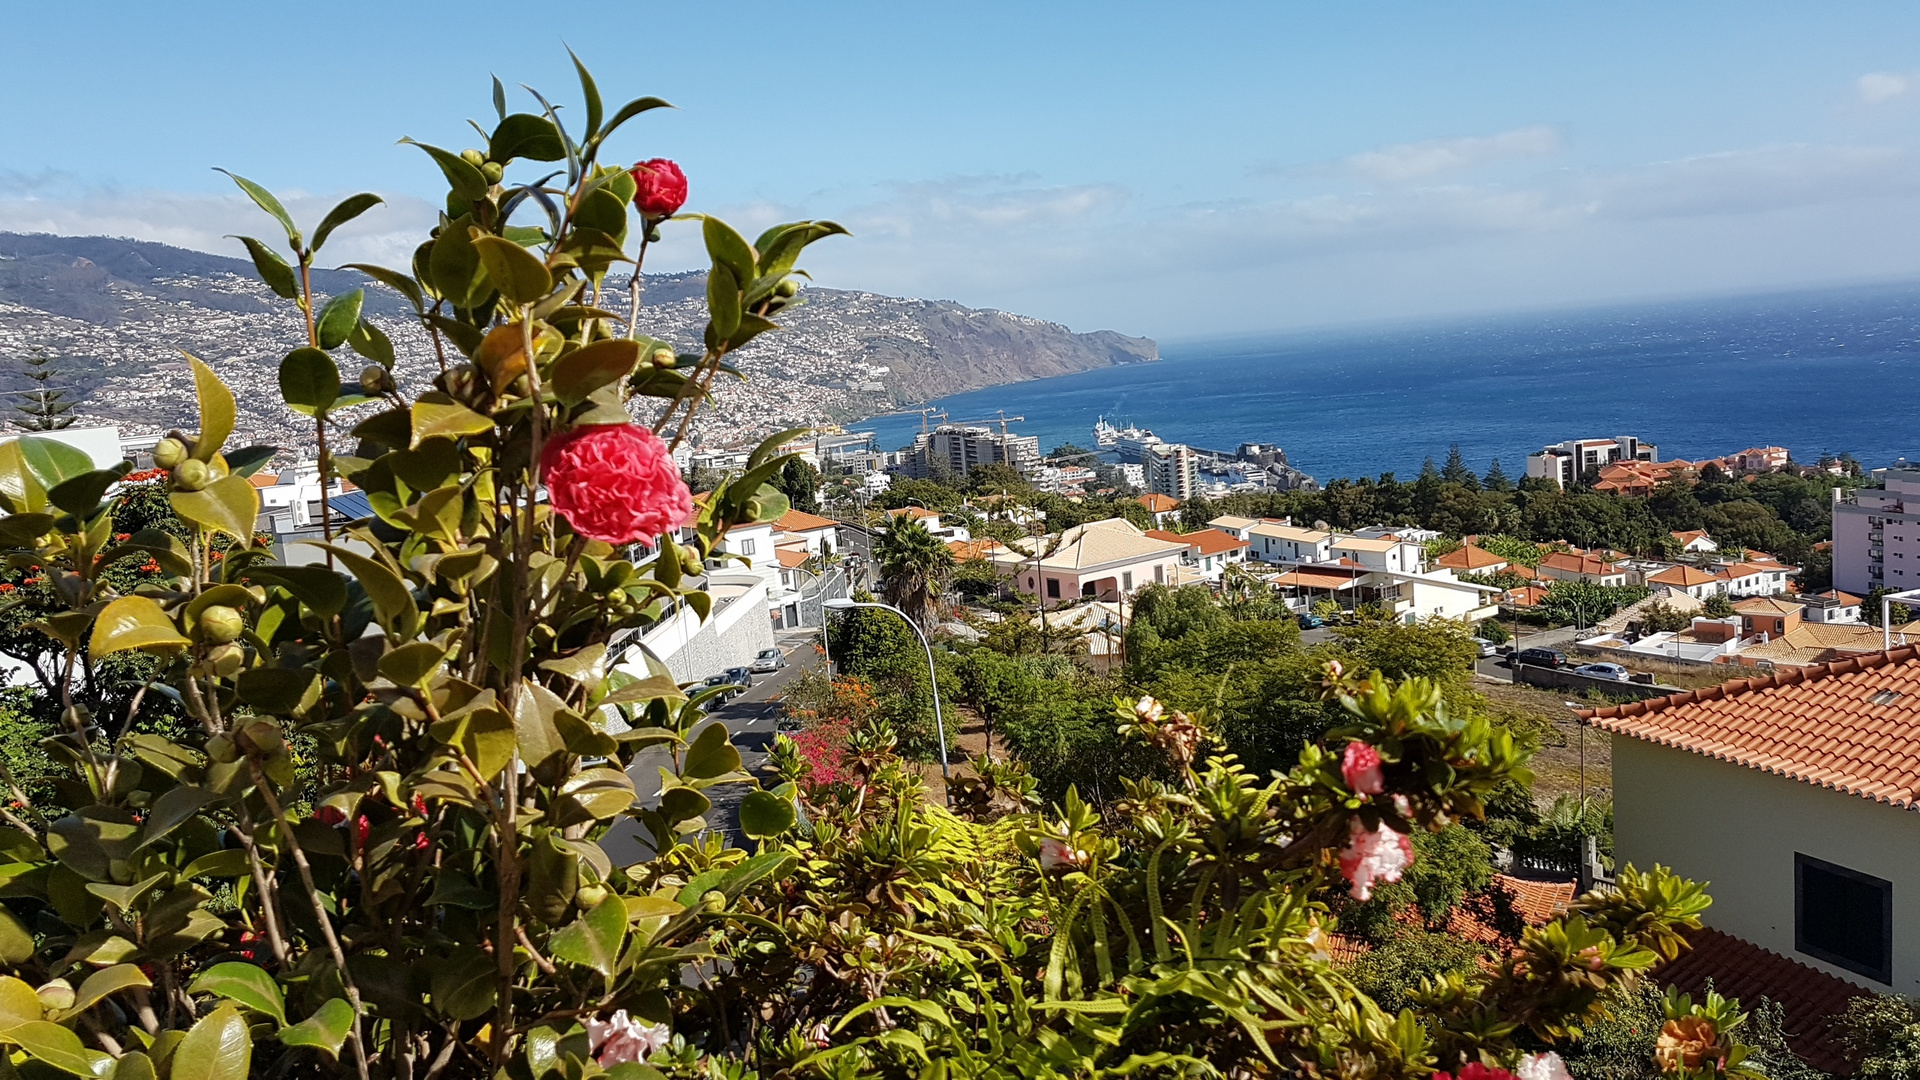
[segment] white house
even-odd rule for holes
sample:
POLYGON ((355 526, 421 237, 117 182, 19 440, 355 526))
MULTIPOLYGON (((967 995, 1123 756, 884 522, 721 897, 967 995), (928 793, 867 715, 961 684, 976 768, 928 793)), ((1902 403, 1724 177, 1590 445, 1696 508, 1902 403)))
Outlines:
POLYGON ((1249 539, 1251 529, 1263 523, 1261 519, 1229 515, 1223 515, 1213 519, 1208 523, 1210 527, 1243 540, 1249 539))
POLYGON ((1662 863, 1686 878, 1710 883, 1714 904, 1701 916, 1708 926, 1863 987, 1885 993, 1920 994, 1920 762, 1912 736, 1920 727, 1920 648, 1903 647, 1626 705, 1583 711, 1593 726, 1612 735, 1615 858, 1644 869, 1662 863))
POLYGON ((1369 569, 1391 571, 1409 574, 1418 574, 1424 570, 1425 552, 1423 544, 1393 536, 1374 538, 1352 536, 1334 540, 1329 546, 1329 558, 1349 560, 1369 569))
POLYGON ((1802 617, 1806 622, 1823 623, 1858 623, 1862 621, 1862 599, 1840 591, 1830 589, 1825 592, 1797 597, 1797 601, 1802 605, 1802 617))
POLYGON ((1334 557, 1331 553, 1334 536, 1329 532, 1283 524, 1272 521, 1262 521, 1250 527, 1243 538, 1249 541, 1251 555, 1263 562, 1276 563, 1316 563, 1329 561, 1334 557))
POLYGON ((1731 597, 1771 596, 1786 592, 1788 577, 1798 569, 1779 563, 1738 562, 1716 566, 1713 574, 1721 582, 1724 592, 1731 597))
POLYGON ((1120 517, 1087 523, 1066 530, 1057 537, 1041 537, 1016 544, 989 556, 998 569, 1012 577, 1017 591, 1050 602, 1082 598, 1108 600, 1131 595, 1149 583, 1170 584, 1177 580, 1187 544, 1153 538, 1120 517))
POLYGON ((1145 535, 1154 539, 1184 544, 1188 548, 1182 559, 1183 565, 1196 571, 1201 580, 1208 582, 1219 582, 1227 565, 1244 561, 1250 546, 1248 542, 1212 528, 1188 533, 1175 533, 1162 530, 1149 530, 1145 535))
POLYGON ((791 509, 774 522, 775 531, 783 535, 779 542, 784 546, 798 539, 809 555, 831 555, 835 546, 837 525, 833 520, 797 510, 791 509))
POLYGON ((1718 551, 1717 544, 1705 530, 1691 530, 1689 531, 1675 531, 1670 534, 1680 546, 1681 552, 1689 554, 1710 554, 1718 551))

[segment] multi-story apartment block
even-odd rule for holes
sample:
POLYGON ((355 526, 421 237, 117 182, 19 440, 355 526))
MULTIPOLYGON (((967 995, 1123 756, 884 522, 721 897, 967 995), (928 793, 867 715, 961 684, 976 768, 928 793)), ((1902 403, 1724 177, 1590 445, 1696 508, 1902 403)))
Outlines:
POLYGON ((1199 487, 1198 462, 1191 448, 1184 444, 1172 444, 1155 442, 1147 445, 1143 462, 1145 485, 1148 492, 1183 500, 1193 498, 1199 487))
POLYGON ((1884 487, 1856 489, 1848 494, 1834 488, 1833 521, 1833 584, 1838 590, 1863 597, 1877 586, 1897 592, 1920 588, 1920 465, 1903 462, 1875 473, 1884 478, 1884 487))
POLYGON ((1658 462, 1656 445, 1642 443, 1636 436, 1618 436, 1613 438, 1573 440, 1546 446, 1542 451, 1528 456, 1526 476, 1550 479, 1563 488, 1577 483, 1590 471, 1596 472, 1606 465, 1621 461, 1658 462))
POLYGON ((1024 475, 1034 473, 1040 467, 1041 455, 1038 436, 1018 436, 993 428, 958 425, 942 425, 917 437, 912 448, 902 453, 898 471, 911 478, 926 479, 941 475, 964 476, 974 468, 993 462, 1010 464, 1024 475))

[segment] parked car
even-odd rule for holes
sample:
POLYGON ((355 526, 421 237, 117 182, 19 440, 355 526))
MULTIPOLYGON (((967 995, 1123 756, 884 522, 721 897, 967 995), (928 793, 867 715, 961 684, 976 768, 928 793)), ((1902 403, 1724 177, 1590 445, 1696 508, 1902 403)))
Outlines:
POLYGON ((1513 664, 1528 664, 1551 668, 1562 668, 1569 662, 1565 654, 1551 649, 1536 647, 1521 650, 1513 655, 1512 660, 1513 664))
POLYGON ((1472 639, 1478 648, 1478 654, 1482 659, 1496 655, 1499 651, 1498 647, 1492 642, 1476 636, 1472 639))
POLYGON ((708 699, 704 707, 709 710, 723 706, 745 689, 737 684, 725 674, 716 674, 705 679, 700 689, 722 688, 721 692, 708 699))
POLYGON ((1574 673, 1598 678, 1621 682, 1630 681, 1630 674, 1622 665, 1611 663, 1593 663, 1580 666, 1574 669, 1574 673))
POLYGON ((723 674, 728 681, 740 687, 742 692, 753 685, 753 674, 747 666, 728 668, 723 674))
POLYGON ((1319 616, 1311 613, 1303 613, 1298 616, 1298 625, 1303 630, 1319 629, 1325 625, 1325 620, 1319 616))
POLYGON ((778 648, 771 648, 759 651, 751 664, 751 671, 755 673, 767 673, 776 672, 785 665, 784 656, 778 648))

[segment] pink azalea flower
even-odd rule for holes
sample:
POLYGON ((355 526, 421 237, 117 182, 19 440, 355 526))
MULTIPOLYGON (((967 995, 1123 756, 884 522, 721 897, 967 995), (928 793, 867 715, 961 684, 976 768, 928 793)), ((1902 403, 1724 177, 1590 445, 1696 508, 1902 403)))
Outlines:
POLYGON ((608 1021, 588 1020, 589 1051, 603 1068, 629 1062, 642 1062, 668 1043, 671 1031, 663 1024, 644 1024, 631 1019, 626 1010, 617 1010, 608 1021))
POLYGON ((1049 873, 1080 868, 1086 861, 1085 853, 1069 847, 1064 841, 1054 838, 1046 838, 1040 843, 1039 860, 1043 870, 1049 873))
POLYGON ((1406 867, 1413 863, 1415 856, 1409 837, 1383 826, 1368 831, 1357 817, 1350 820, 1350 839, 1339 860, 1341 872, 1350 884, 1350 896, 1363 902, 1370 898, 1375 881, 1398 881, 1406 867))
POLYGON ((1542 1053, 1529 1055, 1520 1062, 1515 1074, 1517 1080, 1573 1080, 1562 1059, 1556 1053, 1549 1051, 1542 1053))
POLYGON ((1150 696, 1143 696, 1134 707, 1134 711, 1137 717, 1146 723, 1157 723, 1163 715, 1163 706, 1157 700, 1150 696))
POLYGON ((1359 741, 1350 741, 1345 750, 1341 766, 1343 778, 1350 789, 1361 795, 1376 795, 1384 792, 1384 779, 1381 769, 1381 761, 1378 751, 1370 745, 1359 741))

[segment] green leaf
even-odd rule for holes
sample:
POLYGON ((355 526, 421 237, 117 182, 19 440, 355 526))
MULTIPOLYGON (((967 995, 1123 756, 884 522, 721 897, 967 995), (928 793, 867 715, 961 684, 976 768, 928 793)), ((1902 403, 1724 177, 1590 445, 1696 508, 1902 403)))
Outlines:
POLYGON ((281 448, 267 445, 256 445, 242 448, 225 454, 230 474, 249 478, 280 452, 281 448))
POLYGON ((755 789, 745 795, 738 809, 738 818, 741 830, 748 837, 759 840, 777 837, 792 827, 797 819, 794 806, 790 801, 764 789, 755 789))
POLYGON ((359 582, 372 602, 380 622, 392 635, 403 637, 410 636, 418 619, 418 608, 409 587, 396 573, 380 562, 339 546, 321 544, 317 546, 332 553, 359 582))
POLYGON ((628 927, 625 905, 617 898, 611 897, 587 911, 552 937, 550 947, 552 955, 557 959, 591 968, 607 978, 612 976, 628 927))
POLYGON ((228 475, 195 492, 173 492, 169 498, 169 503, 181 518, 214 532, 227 534, 243 545, 250 545, 260 509, 259 493, 245 477, 228 475))
POLYGON ((209 366, 190 354, 183 353, 189 361, 193 372, 199 408, 200 424, 194 447, 194 458, 209 462, 222 448, 233 429, 236 417, 235 400, 231 391, 209 366))
POLYGON ((440 167, 456 196, 467 201, 477 201, 485 198, 489 187, 481 171, 459 155, 431 145, 420 143, 410 137, 401 139, 400 143, 418 146, 430 155, 440 167))
POLYGON ((437 670, 448 653, 441 646, 425 641, 415 641, 391 650, 379 659, 377 672, 398 686, 407 687, 419 685, 437 670))
POLYGON ((316 323, 316 332, 320 348, 330 350, 337 348, 346 341, 358 324, 364 301, 364 290, 356 289, 331 298, 319 313, 316 323))
POLYGON ((183 879, 190 879, 199 877, 234 878, 245 876, 251 872, 250 863, 245 850, 235 848, 213 852, 196 859, 181 871, 179 876, 183 879))
POLYGON ((356 270, 397 291, 407 298, 418 313, 425 310, 424 298, 419 285, 413 278, 393 270, 373 264, 347 264, 342 268, 356 270))
POLYGON ((129 596, 116 599, 100 612, 96 620, 89 645, 89 654, 95 658, 117 652, 136 649, 154 651, 186 646, 191 642, 178 632, 173 622, 155 600, 142 596, 129 596))
POLYGON ((359 355, 384 367, 391 369, 396 361, 395 349, 388 335, 375 324, 362 318, 346 342, 359 355))
POLYGON ((300 245, 300 235, 290 216, 281 203, 265 188, 247 179, 222 168, 215 169, 228 175, 259 207, 269 213, 283 226, 291 246, 297 249, 300 245))
POLYGON ((75 993, 74 1003, 63 1012, 63 1017, 69 1018, 80 1014, 114 993, 135 987, 151 987, 151 980, 135 964, 118 964, 100 970, 87 977, 75 993))
POLYGON ((682 772, 683 776, 695 779, 712 779, 738 770, 741 766, 741 758, 737 749, 731 744, 729 734, 724 724, 716 721, 704 727, 689 746, 682 772))
MULTIPOLYGON (((34 1020, 7 1029, 1 1034, 8 1041, 18 1045, 34 1059, 60 1070, 77 1076, 103 1078, 111 1074, 115 1060, 107 1054, 86 1048, 74 1032, 57 1024, 41 1020, 34 1020)), ((176 1070, 175 1076, 185 1080, 188 1074, 181 1074, 176 1070)), ((241 1076, 231 1080, 242 1080, 241 1076)))
POLYGON ((742 303, 739 282, 728 268, 716 262, 709 272, 707 279, 707 295, 713 332, 721 339, 729 338, 739 327, 742 314, 742 303))
POLYGON ((317 227, 311 242, 311 251, 318 252, 334 229, 354 219, 372 207, 384 203, 381 198, 370 193, 360 193, 345 199, 331 210, 317 227))
POLYGON ((236 682, 236 691, 242 701, 258 710, 268 713, 288 713, 296 711, 316 676, 311 671, 281 668, 263 668, 241 671, 236 682))
POLYGON ((467 232, 471 218, 464 216, 443 227, 433 241, 427 264, 434 289, 457 308, 471 309, 487 297, 490 286, 480 271, 479 257, 467 232))
POLYGON ((43 490, 49 491, 69 480, 94 471, 94 465, 90 456, 83 451, 64 442, 39 436, 25 435, 14 441, 22 457, 26 470, 43 490))
POLYGON ((127 1052, 118 1059, 111 1075, 113 1080, 157 1080, 158 1074, 152 1059, 147 1053, 135 1050, 127 1052))
POLYGON ((181 783, 155 798, 143 826, 141 847, 144 847, 163 837, 195 816, 202 807, 217 800, 217 796, 203 788, 181 783))
POLYGON ((42 513, 17 513, 0 518, 0 546, 19 548, 32 547, 37 539, 51 530, 56 520, 54 515, 42 513))
POLYGON ((625 339, 612 339, 595 342, 562 356, 555 365, 552 378, 553 391, 562 403, 571 406, 584 401, 600 388, 626 378, 633 370, 640 357, 640 342, 625 339))
POLYGON ((555 721, 555 714, 565 708, 564 703, 541 683, 525 680, 515 702, 513 725, 521 757, 529 767, 536 767, 566 750, 565 741, 555 721))
POLYGON ((308 416, 322 415, 336 400, 341 385, 340 376, 336 363, 328 353, 318 348, 303 346, 288 353, 281 362, 278 374, 280 390, 284 401, 295 412, 308 416))
POLYGON ((107 489, 131 471, 131 463, 124 461, 112 469, 95 470, 62 482, 49 490, 48 498, 54 505, 79 517, 87 517, 98 507, 107 489))
POLYGON ((21 979, 11 976, 0 976, 0 1030, 42 1018, 44 1006, 32 987, 21 979))
POLYGON ((736 282, 742 284, 752 281, 756 275, 756 255, 744 238, 728 224, 716 217, 704 216, 702 224, 703 236, 708 253, 716 265, 723 265, 731 271, 736 282))
MULTIPOLYGON (((0 906, 0 963, 12 966, 22 964, 33 956, 35 949, 32 935, 9 910, 0 906)), ((5 1025, 5 1015, 0 1015, 0 1027, 5 1025)), ((4 1009, 0 1007, 0 1014, 4 1013, 4 1009)))
POLYGON ((669 103, 660 98, 648 96, 630 101, 619 109, 596 136, 603 140, 627 121, 644 112, 657 108, 674 108, 669 103))
POLYGON ((276 1019, 284 1026, 287 1022, 283 992, 270 974, 256 965, 239 962, 223 962, 205 969, 187 989, 190 994, 208 993, 228 999, 276 1019))
POLYGON ((239 1010, 231 1005, 223 1005, 197 1022, 180 1042, 172 1057, 169 1080, 246 1080, 250 1070, 252 1045, 247 1023, 239 1010))
POLYGON ((436 438, 456 438, 491 431, 495 426, 493 420, 439 394, 430 392, 422 395, 412 406, 412 446, 417 447, 424 441, 436 438))
POLYGON ((508 301, 517 304, 528 304, 545 297, 553 288, 552 274, 538 257, 517 243, 492 235, 483 235, 473 239, 472 243, 492 283, 508 301))
POLYGON ((474 946, 462 946, 446 959, 434 964, 430 984, 434 1008, 447 1017, 462 1021, 475 1019, 493 1011, 497 997, 498 967, 491 955, 474 946))
POLYGON ((603 115, 603 103, 595 81, 585 66, 569 46, 568 51, 574 63, 582 88, 586 114, 586 124, 581 136, 583 140, 589 141, 597 134, 603 115))
POLYGON ((543 116, 520 113, 504 116, 490 137, 488 159, 504 165, 517 158, 539 161, 556 161, 565 157, 565 149, 559 134, 553 124, 543 116))
POLYGON ((259 240, 245 236, 233 237, 240 240, 247 248, 258 273, 263 282, 278 296, 288 299, 296 299, 299 294, 299 286, 294 271, 288 263, 259 240))
POLYGON ((273 564, 249 566, 242 576, 245 580, 279 585, 321 617, 331 617, 344 609, 347 601, 347 582, 338 572, 319 565, 290 566, 273 564))

